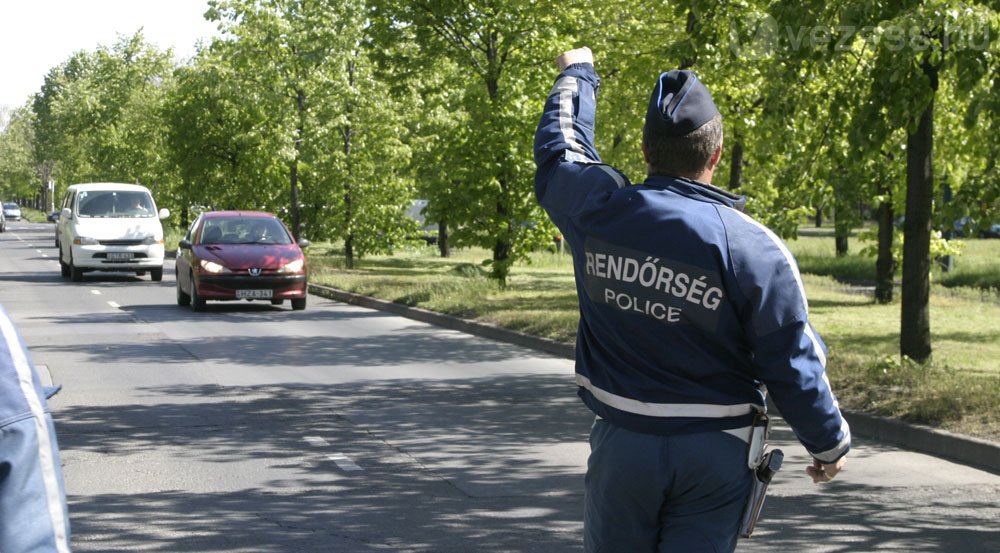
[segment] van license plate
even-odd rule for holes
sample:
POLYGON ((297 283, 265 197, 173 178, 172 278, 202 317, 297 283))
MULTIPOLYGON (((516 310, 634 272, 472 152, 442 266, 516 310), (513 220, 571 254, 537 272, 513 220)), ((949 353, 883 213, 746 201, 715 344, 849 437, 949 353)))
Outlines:
POLYGON ((119 261, 126 260, 130 260, 134 257, 132 252, 108 252, 107 257, 108 260, 114 260, 119 261))
POLYGON ((268 299, 273 297, 273 291, 269 289, 249 289, 245 290, 236 290, 236 298, 241 299, 268 299))

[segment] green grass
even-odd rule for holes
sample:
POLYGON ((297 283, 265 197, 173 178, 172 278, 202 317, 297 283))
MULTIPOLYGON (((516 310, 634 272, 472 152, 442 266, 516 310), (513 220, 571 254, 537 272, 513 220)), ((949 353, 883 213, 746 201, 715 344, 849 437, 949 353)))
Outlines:
MULTIPOLYGON (((874 278, 873 259, 855 254, 836 259, 832 238, 821 232, 804 232, 802 237, 788 244, 799 260, 810 301, 811 320, 830 349, 829 373, 842 402, 848 408, 932 425, 972 435, 1000 439, 1000 294, 1000 240, 969 240, 952 273, 934 273, 931 306, 933 360, 922 366, 898 359, 900 311, 898 299, 890 305, 877 305, 865 285, 874 278), (977 282, 976 287, 945 287, 960 282, 977 282)), ((516 265, 504 290, 488 278, 481 261, 490 256, 486 250, 459 250, 446 260, 439 257, 434 247, 413 246, 390 256, 375 256, 358 261, 354 269, 345 269, 342 251, 332 244, 314 244, 309 251, 312 282, 504 327, 565 342, 572 342, 576 334, 578 307, 569 255, 536 253, 528 264, 516 265)), ((861 251, 862 245, 852 238, 851 252, 861 251)))

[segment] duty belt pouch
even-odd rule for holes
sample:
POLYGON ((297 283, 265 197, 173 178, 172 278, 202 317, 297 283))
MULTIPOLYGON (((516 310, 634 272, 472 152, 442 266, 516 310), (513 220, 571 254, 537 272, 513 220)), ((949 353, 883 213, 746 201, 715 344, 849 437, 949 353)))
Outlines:
POLYGON ((766 414, 761 412, 755 416, 751 435, 748 456, 748 467, 752 473, 752 489, 742 517, 738 535, 743 538, 750 538, 759 518, 768 486, 775 473, 779 470, 783 460, 783 452, 779 450, 765 451, 770 422, 766 414))

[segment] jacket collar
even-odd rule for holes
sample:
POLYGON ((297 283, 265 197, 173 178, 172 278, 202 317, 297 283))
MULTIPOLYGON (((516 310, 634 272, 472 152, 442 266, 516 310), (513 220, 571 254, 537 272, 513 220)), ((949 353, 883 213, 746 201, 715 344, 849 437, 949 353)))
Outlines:
POLYGON ((739 211, 744 211, 747 201, 745 196, 734 194, 708 183, 701 182, 686 178, 661 175, 649 175, 642 185, 658 188, 668 188, 687 197, 722 204, 739 211))

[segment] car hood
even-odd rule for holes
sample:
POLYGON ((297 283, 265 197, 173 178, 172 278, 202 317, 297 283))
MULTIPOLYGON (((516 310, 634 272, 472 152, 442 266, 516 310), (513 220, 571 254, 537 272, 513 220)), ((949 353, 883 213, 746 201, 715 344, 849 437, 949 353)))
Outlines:
POLYGON ((76 234, 101 240, 122 239, 136 239, 140 240, 151 235, 156 239, 163 239, 163 231, 159 219, 155 217, 139 218, 119 217, 115 218, 94 218, 82 219, 76 222, 76 234))
POLYGON ((279 269, 288 263, 303 257, 301 249, 295 244, 279 245, 235 244, 211 244, 194 246, 194 252, 199 259, 213 261, 233 270, 243 270, 252 268, 269 269, 279 269))

